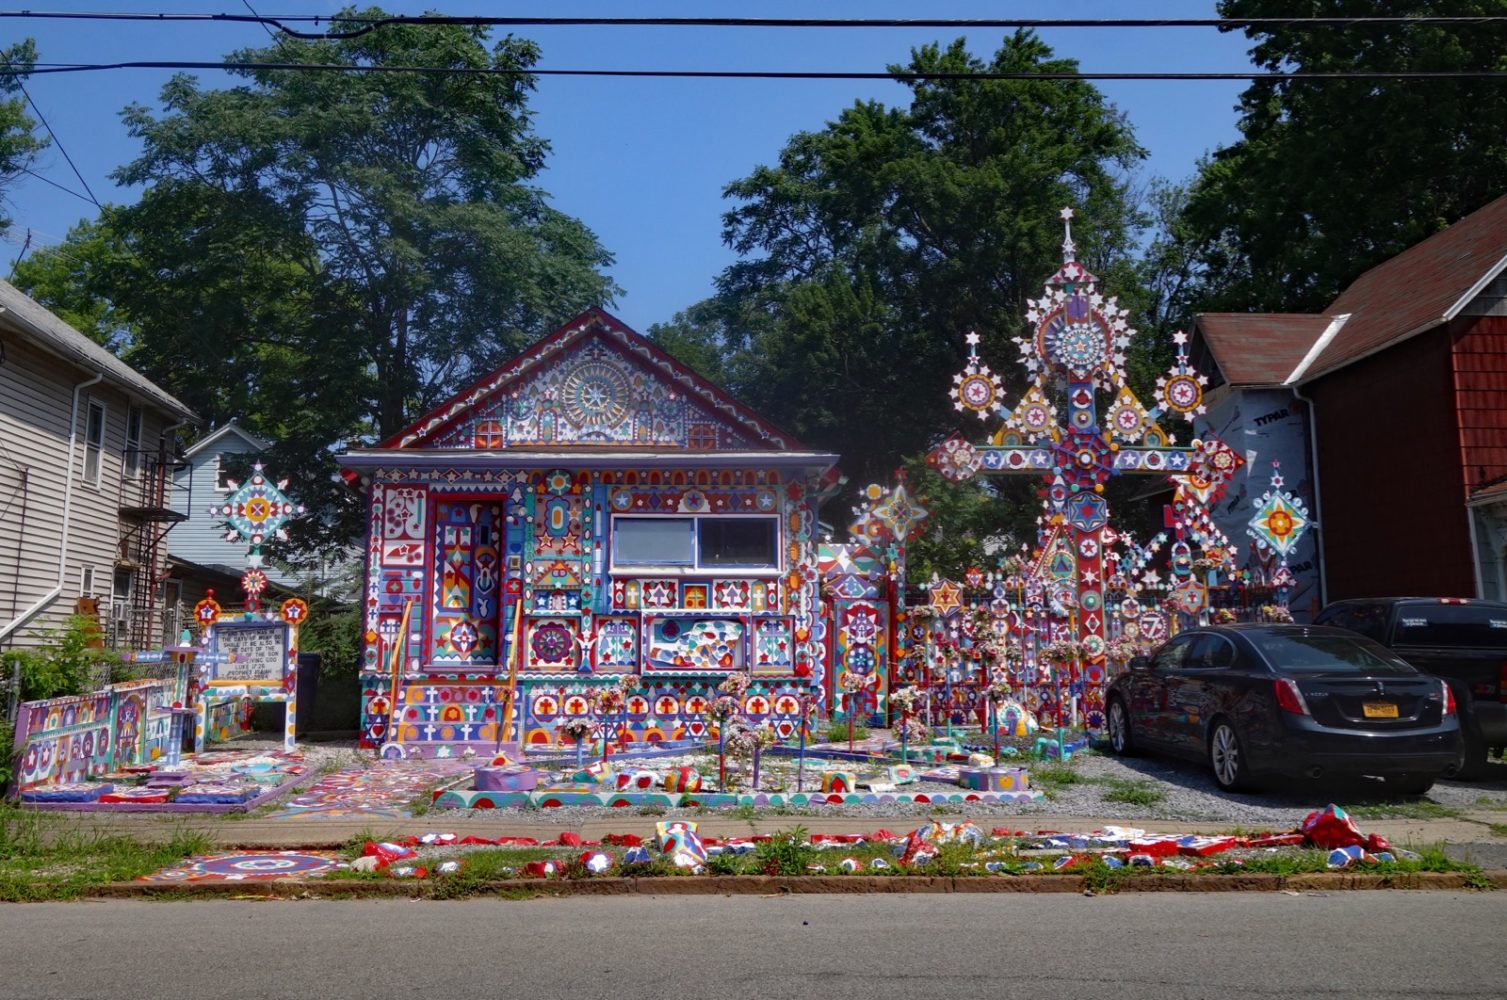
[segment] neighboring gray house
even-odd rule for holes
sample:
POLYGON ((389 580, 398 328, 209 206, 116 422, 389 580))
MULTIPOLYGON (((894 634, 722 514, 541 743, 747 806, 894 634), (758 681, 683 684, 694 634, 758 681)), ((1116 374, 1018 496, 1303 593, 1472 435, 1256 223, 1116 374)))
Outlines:
POLYGON ((38 631, 60 627, 75 610, 94 608, 113 646, 151 647, 176 634, 177 622, 168 620, 164 540, 182 517, 173 504, 176 430, 197 419, 185 405, 5 281, 0 281, 0 648, 39 644, 38 631))
MULTIPOLYGON (((187 608, 202 597, 207 588, 215 588, 216 599, 227 606, 242 600, 239 579, 245 565, 246 546, 227 540, 223 517, 209 510, 232 493, 231 481, 241 482, 235 471, 246 469, 251 458, 271 446, 269 442, 231 421, 202 437, 183 453, 182 463, 175 473, 176 494, 185 520, 170 536, 168 546, 170 572, 179 598, 187 608)), ((298 592, 300 577, 268 558, 264 568, 273 585, 298 592)))
POLYGON ((185 517, 184 523, 169 538, 168 551, 172 559, 238 576, 244 564, 245 546, 227 540, 223 516, 209 512, 211 506, 224 500, 232 491, 231 480, 244 478, 233 474, 227 458, 254 455, 265 450, 269 443, 241 427, 233 420, 204 436, 183 452, 182 461, 174 475, 178 508, 185 517))

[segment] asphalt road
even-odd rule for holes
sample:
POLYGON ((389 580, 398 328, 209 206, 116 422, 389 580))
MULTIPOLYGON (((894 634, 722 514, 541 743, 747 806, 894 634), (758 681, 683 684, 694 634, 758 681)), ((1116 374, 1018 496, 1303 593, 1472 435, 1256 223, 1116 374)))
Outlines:
POLYGON ((1503 996, 1501 929, 1507 921, 1507 894, 1366 891, 1328 894, 1129 894, 1114 896, 852 896, 589 898, 557 900, 214 902, 115 901, 0 906, 0 996, 33 998, 205 996, 219 998, 527 998, 533 1000, 654 997, 761 998, 996 998, 1113 997, 1117 1000, 1181 1000, 1185 998, 1438 998, 1503 996))

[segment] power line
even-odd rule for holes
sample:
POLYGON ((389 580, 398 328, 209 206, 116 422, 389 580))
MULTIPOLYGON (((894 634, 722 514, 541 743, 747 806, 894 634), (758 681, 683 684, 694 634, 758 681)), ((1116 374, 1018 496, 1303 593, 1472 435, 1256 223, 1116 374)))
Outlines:
POLYGON ((1468 27, 1507 22, 1507 15, 1443 16, 1424 15, 1219 18, 846 18, 638 17, 516 17, 469 15, 387 15, 376 19, 350 15, 275 15, 214 13, 206 14, 154 12, 68 12, 21 10, 0 12, 0 18, 222 23, 260 23, 295 37, 310 39, 334 39, 355 37, 383 27, 402 25, 436 25, 490 27, 663 27, 871 29, 968 28, 1016 29, 1213 28, 1224 30, 1288 27, 1378 27, 1419 25, 1468 27), (333 32, 307 32, 289 28, 290 24, 356 25, 355 29, 333 32))
POLYGON ((50 179, 36 171, 22 167, 19 171, 52 186, 83 201, 93 204, 99 208, 99 203, 92 198, 50 179))
POLYGON ((30 72, 25 69, 16 69, 7 56, 4 70, 0 71, 0 75, 12 78, 38 120, 42 125, 88 195, 88 199, 98 208, 103 208, 94 193, 78 168, 59 137, 25 86, 24 79, 30 72))
POLYGON ((0 77, 13 77, 138 69, 249 71, 293 71, 359 73, 408 73, 459 76, 509 76, 728 79, 869 80, 1164 81, 1414 80, 1484 80, 1507 79, 1507 70, 1422 71, 1166 72, 1072 72, 826 71, 565 69, 334 64, 226 61, 222 62, 165 60, 104 63, 37 63, 29 70, 0 69, 0 77))

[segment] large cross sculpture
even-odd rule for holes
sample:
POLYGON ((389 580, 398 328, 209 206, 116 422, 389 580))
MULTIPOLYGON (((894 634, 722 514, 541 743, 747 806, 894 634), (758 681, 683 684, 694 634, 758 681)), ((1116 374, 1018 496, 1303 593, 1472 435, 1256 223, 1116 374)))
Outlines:
POLYGON ((975 447, 956 435, 933 450, 928 460, 947 478, 960 482, 974 475, 1035 475, 1045 480, 1047 519, 1067 528, 1077 563, 1069 594, 1071 614, 1082 650, 1071 671, 1070 692, 1088 729, 1102 729, 1106 650, 1105 530, 1110 518, 1103 485, 1115 474, 1217 477, 1221 470, 1205 467, 1203 442, 1181 445, 1156 422, 1163 416, 1191 421, 1206 410, 1203 400, 1205 379, 1188 364, 1185 334, 1176 333, 1177 357, 1167 374, 1157 380, 1155 407, 1147 409, 1126 384, 1125 353, 1136 333, 1114 297, 1105 298, 1096 288, 1096 278, 1076 260, 1070 225, 1073 210, 1064 207, 1063 266, 1047 281, 1043 298, 1028 303, 1033 335, 1016 339, 1030 384, 1014 408, 1005 407, 1002 381, 977 357, 978 334, 969 332, 967 365, 954 379, 954 408, 986 420, 995 415, 1004 421, 985 444, 975 447), (1110 397, 1101 416, 1099 393, 1110 397), (1058 402, 1066 402, 1066 412, 1059 414, 1058 402))

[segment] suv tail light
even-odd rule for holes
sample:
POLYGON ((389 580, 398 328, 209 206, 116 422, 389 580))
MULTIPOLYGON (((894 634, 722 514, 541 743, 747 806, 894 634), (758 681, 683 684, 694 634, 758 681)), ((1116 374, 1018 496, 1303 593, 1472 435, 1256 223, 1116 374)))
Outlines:
POLYGON ((1278 707, 1284 711, 1298 715, 1311 715, 1305 699, 1295 681, 1288 678, 1282 678, 1275 681, 1275 695, 1278 707))
POLYGON ((1449 716, 1456 714, 1457 710, 1456 700, 1452 690, 1447 681, 1440 679, 1440 683, 1443 688, 1444 701, 1443 716, 1449 716))
POLYGON ((1500 665, 1497 686, 1499 702, 1507 703, 1507 661, 1503 661, 1500 665))

